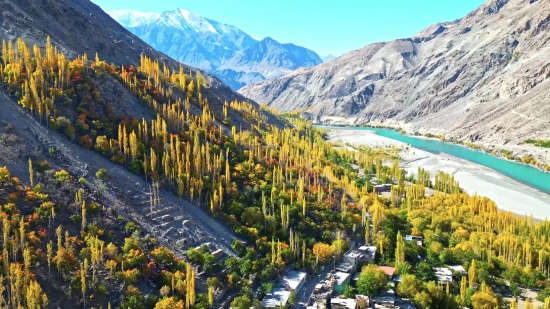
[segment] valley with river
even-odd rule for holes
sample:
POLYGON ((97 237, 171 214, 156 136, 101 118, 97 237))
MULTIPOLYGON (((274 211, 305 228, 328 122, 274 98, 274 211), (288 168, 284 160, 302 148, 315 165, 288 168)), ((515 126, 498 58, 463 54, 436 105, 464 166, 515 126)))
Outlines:
POLYGON ((317 126, 328 131, 329 141, 353 145, 362 145, 372 147, 400 147, 400 166, 406 170, 408 175, 417 173, 420 166, 430 173, 433 179, 439 170, 452 175, 459 183, 461 188, 470 194, 478 194, 487 197, 495 202, 499 209, 539 219, 550 218, 550 174, 530 166, 502 159, 457 145, 442 142, 433 139, 419 138, 403 135, 396 131, 384 129, 352 127, 317 126))

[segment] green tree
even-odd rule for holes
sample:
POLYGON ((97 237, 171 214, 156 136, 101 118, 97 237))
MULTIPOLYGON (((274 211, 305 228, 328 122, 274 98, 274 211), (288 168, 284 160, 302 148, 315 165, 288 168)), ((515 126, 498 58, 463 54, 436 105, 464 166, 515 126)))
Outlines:
POLYGON ((397 293, 402 296, 410 298, 413 297, 420 292, 421 284, 421 282, 417 279, 415 275, 410 274, 406 274, 401 276, 401 283, 400 281, 397 287, 397 293))
POLYGON ((256 207, 248 207, 243 213, 241 217, 241 222, 250 227, 262 228, 263 226, 264 220, 263 215, 261 212, 260 208, 256 207))
POLYGON ((421 308, 430 308, 431 302, 431 297, 426 291, 422 291, 414 296, 414 303, 421 308))
POLYGON ((428 264, 424 262, 420 262, 417 266, 416 269, 417 279, 418 277, 421 281, 426 282, 432 281, 436 279, 432 269, 429 264, 428 264))
POLYGON ((231 308, 242 309, 249 309, 252 303, 250 299, 246 296, 238 296, 240 297, 235 297, 233 301, 231 302, 230 306, 231 308))
POLYGON ((290 295, 289 296, 288 303, 292 305, 294 305, 295 304, 297 300, 297 296, 295 292, 296 291, 292 291, 290 295))
POLYGON ((405 262, 405 242, 402 236, 400 231, 398 231, 396 238, 395 261, 395 265, 396 269, 398 267, 405 262))
POLYGON ((273 284, 270 282, 263 282, 261 286, 261 290, 262 292, 268 294, 266 293, 271 293, 271 292, 273 289, 273 284))
POLYGON ((349 285, 345 287, 343 291, 343 295, 349 298, 355 298, 356 293, 356 289, 350 285, 349 285))
POLYGON ((370 297, 376 295, 378 290, 387 285, 387 276, 384 271, 380 269, 374 265, 369 265, 364 267, 358 279, 357 285, 357 289, 359 293, 370 297))
POLYGON ((223 284, 221 283, 217 277, 211 277, 206 280, 206 282, 207 286, 216 289, 221 289, 223 288, 223 284))

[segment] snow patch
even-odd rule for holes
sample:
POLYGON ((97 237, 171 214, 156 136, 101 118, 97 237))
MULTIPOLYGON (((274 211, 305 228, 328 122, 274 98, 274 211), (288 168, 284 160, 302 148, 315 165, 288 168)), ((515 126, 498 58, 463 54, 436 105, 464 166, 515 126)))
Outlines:
POLYGON ((107 12, 113 19, 120 23, 123 27, 128 28, 141 26, 153 23, 160 18, 161 14, 157 13, 143 12, 132 10, 113 10, 107 12))

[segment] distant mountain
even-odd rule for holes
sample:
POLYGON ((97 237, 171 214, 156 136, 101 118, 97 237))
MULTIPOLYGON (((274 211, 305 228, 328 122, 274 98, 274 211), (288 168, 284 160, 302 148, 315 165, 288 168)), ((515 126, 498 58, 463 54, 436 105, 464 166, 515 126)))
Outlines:
POLYGON ((251 82, 258 82, 269 78, 280 77, 300 67, 312 67, 323 62, 314 51, 292 44, 282 44, 268 37, 260 41, 256 40, 238 28, 194 14, 184 9, 178 9, 173 11, 168 11, 161 14, 140 12, 131 10, 117 10, 107 12, 123 26, 156 49, 165 53, 175 59, 208 71, 216 75, 235 90, 251 82))
POLYGON ((337 58, 337 57, 331 54, 323 56, 320 56, 323 62, 327 62, 336 58, 337 58))
POLYGON ((254 39, 236 27, 221 23, 196 15, 185 9, 179 9, 160 14, 140 12, 131 10, 113 11, 107 12, 123 26, 158 50, 163 52, 177 60, 212 72, 224 61, 233 57, 238 52, 256 43, 254 39))
POLYGON ((266 79, 279 77, 301 67, 312 67, 323 62, 317 54, 310 50, 293 44, 282 44, 269 37, 267 37, 262 40, 252 45, 224 63, 214 72, 223 80, 223 76, 229 76, 234 73, 233 81, 225 81, 230 87, 237 89, 251 82, 257 82, 266 79))

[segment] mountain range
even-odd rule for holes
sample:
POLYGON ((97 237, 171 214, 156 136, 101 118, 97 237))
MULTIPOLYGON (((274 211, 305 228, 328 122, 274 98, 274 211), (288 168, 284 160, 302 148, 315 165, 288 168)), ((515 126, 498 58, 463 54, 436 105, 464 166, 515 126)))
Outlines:
POLYGON ((303 115, 318 123, 383 124, 404 128, 408 131, 428 132, 480 143, 489 146, 518 145, 529 138, 550 139, 550 47, 550 1, 502 0, 490 0, 460 20, 432 25, 410 38, 372 44, 312 68, 302 68, 282 77, 248 85, 239 90, 241 94, 258 102, 264 102, 282 111, 301 110, 303 115))
POLYGON ((238 89, 249 83, 282 76, 300 67, 311 67, 322 63, 321 59, 314 51, 292 44, 282 44, 269 37, 258 41, 236 27, 203 17, 184 9, 177 10, 160 13, 147 13, 131 10, 116 10, 107 12, 123 26, 156 49, 179 61, 213 73, 233 89, 238 89))

